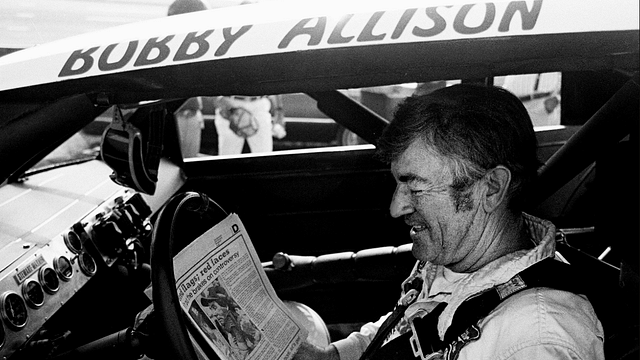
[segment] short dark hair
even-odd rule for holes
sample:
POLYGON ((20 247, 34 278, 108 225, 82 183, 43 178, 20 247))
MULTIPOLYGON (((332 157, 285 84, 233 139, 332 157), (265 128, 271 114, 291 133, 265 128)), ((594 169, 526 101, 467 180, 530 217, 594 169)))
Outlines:
POLYGON ((200 0, 175 0, 169 7, 168 12, 168 16, 176 15, 181 14, 198 11, 207 10, 208 8, 205 3, 200 0))
POLYGON ((450 167, 454 178, 454 184, 471 184, 484 175, 486 171, 500 165, 509 169, 512 175, 511 186, 509 192, 509 207, 514 210, 521 210, 524 204, 523 190, 529 186, 535 178, 540 163, 537 158, 537 142, 530 116, 521 101, 507 90, 492 86, 460 84, 439 89, 429 94, 409 97, 399 105, 390 124, 386 127, 378 141, 376 156, 387 164, 397 159, 414 141, 419 139, 449 160, 450 167))

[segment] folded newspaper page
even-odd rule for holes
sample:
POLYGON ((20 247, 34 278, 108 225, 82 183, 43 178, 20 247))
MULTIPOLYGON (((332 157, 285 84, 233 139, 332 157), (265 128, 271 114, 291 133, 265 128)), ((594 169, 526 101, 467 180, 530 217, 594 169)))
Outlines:
POLYGON ((295 321, 288 309, 277 296, 264 271, 244 226, 236 214, 230 214, 227 218, 195 240, 174 257, 174 267, 178 297, 185 312, 221 360, 249 360, 253 359, 268 360, 288 360, 292 358, 303 340, 307 337, 307 331, 295 321))

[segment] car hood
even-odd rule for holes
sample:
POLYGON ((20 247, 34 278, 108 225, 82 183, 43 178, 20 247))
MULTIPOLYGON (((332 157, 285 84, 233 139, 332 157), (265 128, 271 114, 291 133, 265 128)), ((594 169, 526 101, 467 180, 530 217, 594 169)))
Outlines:
POLYGON ((502 1, 475 4, 450 0, 446 1, 348 1, 296 2, 276 1, 204 11, 131 24, 33 47, 0 58, 0 158, 4 165, 0 177, 2 182, 28 160, 51 148, 90 121, 102 107, 159 99, 185 98, 197 95, 254 95, 318 91, 445 79, 478 78, 516 73, 612 68, 635 71, 638 66, 638 1, 624 0, 615 3, 572 1, 502 1))

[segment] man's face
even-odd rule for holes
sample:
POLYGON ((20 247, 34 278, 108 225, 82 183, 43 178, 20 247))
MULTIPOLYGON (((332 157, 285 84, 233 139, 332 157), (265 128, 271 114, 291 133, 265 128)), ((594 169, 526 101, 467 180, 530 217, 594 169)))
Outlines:
POLYGON ((225 311, 226 309, 220 305, 214 302, 212 308, 214 316, 220 321, 223 321, 225 316, 225 311))
POLYGON ((414 141, 412 145, 397 159, 391 163, 391 170, 396 181, 396 187, 390 208, 391 216, 396 217, 403 216, 407 224, 411 226, 410 235, 413 242, 413 254, 417 259, 448 267, 456 272, 466 270, 456 266, 476 249, 482 232, 484 216, 479 206, 477 186, 473 185, 468 186, 462 191, 456 191, 452 188, 453 178, 442 156, 426 146, 420 141, 414 141))

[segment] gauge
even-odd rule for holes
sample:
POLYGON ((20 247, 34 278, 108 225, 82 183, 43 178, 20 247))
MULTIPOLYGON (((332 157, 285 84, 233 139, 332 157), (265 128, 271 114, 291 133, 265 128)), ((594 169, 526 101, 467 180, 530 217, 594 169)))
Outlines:
POLYGON ((4 346, 6 335, 4 328, 4 327, 0 321, 0 349, 4 346))
POLYGON ((81 239, 77 233, 72 230, 63 235, 65 243, 70 250, 74 253, 78 254, 82 251, 83 245, 81 239))
POLYGON ((45 291, 51 294, 53 294, 59 290, 59 285, 60 283, 57 275, 54 269, 50 267, 44 267, 40 269, 39 275, 39 279, 42 286, 45 291))
POLYGON ((97 266, 95 261, 89 253, 85 252, 84 252, 79 255, 79 262, 80 268, 87 276, 91 276, 95 274, 97 270, 97 266))
POLYGON ((15 292, 9 291, 3 294, 0 300, 1 301, 1 305, 0 309, 3 317, 9 326, 15 329, 21 329, 26 325, 28 316, 26 304, 23 298, 15 292))
POLYGON ((72 278, 74 270, 70 261, 66 256, 60 256, 54 260, 54 268, 62 280, 68 281, 72 278))
POLYGON ((29 279, 23 283, 22 288, 22 294, 28 305, 33 308, 37 308, 41 307, 44 303, 44 292, 42 287, 40 283, 33 279, 29 279))

